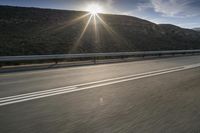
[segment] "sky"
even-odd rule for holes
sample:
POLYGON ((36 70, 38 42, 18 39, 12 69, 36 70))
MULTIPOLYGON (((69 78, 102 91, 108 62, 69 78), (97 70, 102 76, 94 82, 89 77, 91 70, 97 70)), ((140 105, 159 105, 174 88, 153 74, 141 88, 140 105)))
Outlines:
POLYGON ((15 6, 30 7, 51 8, 55 9, 76 10, 86 10, 86 7, 91 4, 96 3, 101 6, 102 10, 103 9, 102 13, 117 14, 128 15, 137 17, 151 21, 158 24, 162 23, 166 24, 172 24, 185 28, 191 28, 200 27, 200 0, 0 0, 0 5, 10 5, 15 6))

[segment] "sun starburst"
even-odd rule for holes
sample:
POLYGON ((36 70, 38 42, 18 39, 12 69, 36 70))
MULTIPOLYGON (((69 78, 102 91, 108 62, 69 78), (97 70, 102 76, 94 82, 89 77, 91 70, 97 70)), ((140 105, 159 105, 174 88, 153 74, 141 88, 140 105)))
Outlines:
POLYGON ((89 4, 86 9, 90 14, 95 15, 99 13, 102 13, 103 12, 103 8, 98 4, 89 4))

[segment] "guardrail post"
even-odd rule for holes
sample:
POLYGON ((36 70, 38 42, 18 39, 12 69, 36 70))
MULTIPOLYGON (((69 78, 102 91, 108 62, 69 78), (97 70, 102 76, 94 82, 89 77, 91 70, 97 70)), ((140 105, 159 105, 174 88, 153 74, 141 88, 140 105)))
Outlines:
POLYGON ((93 58, 94 64, 96 64, 96 57, 93 58))
POLYGON ((196 55, 194 54, 196 53, 192 52, 191 51, 192 55, 196 55))
POLYGON ((121 57, 122 61, 124 59, 122 55, 121 57))
POLYGON ((54 61, 56 65, 58 64, 58 60, 56 58, 54 61))

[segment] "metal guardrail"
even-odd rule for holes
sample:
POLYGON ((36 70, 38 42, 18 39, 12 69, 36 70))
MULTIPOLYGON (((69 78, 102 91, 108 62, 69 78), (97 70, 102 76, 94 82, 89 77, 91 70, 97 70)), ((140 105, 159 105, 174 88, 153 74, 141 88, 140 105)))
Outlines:
POLYGON ((22 56, 1 56, 0 58, 0 62, 8 62, 25 61, 43 60, 55 60, 57 62, 56 60, 68 59, 78 59, 87 58, 91 58, 95 59, 99 57, 125 57, 129 56, 137 57, 154 56, 170 55, 185 54, 195 54, 200 53, 200 50, 174 50, 172 51, 152 51, 134 52, 127 52, 109 53, 96 53, 78 54, 67 54, 49 55, 40 55, 22 56))

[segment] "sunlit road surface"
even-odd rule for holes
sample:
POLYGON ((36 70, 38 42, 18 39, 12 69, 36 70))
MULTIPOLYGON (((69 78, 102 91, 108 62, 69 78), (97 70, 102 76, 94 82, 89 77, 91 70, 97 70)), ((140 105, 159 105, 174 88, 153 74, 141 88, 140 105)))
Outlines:
POLYGON ((163 132, 172 133, 180 133, 200 132, 200 56, 189 56, 187 57, 180 57, 133 62, 80 67, 46 70, 23 72, 4 74, 0 74, 0 133, 90 133, 134 133, 159 133, 163 132))

